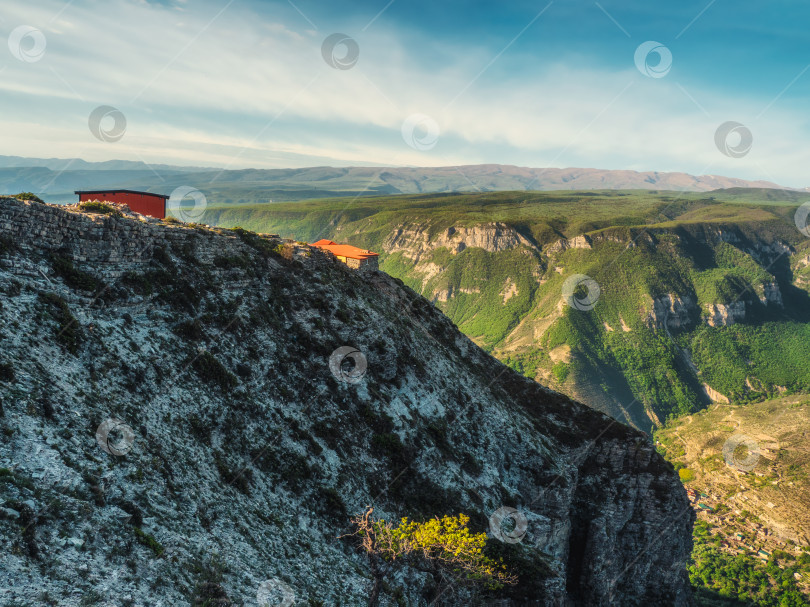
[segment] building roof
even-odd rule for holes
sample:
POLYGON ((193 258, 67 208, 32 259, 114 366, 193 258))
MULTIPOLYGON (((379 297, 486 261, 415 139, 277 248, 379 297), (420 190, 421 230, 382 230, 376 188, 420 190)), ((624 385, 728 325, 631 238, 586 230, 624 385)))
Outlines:
POLYGON ((149 196, 160 198, 166 200, 170 198, 170 196, 148 192, 130 190, 126 189, 102 189, 100 190, 89 190, 75 191, 74 195, 93 194, 106 194, 125 193, 149 196))
POLYGON ((378 254, 369 250, 363 249, 349 245, 336 243, 330 240, 322 239, 311 245, 321 249, 329 251, 335 255, 348 258, 362 260, 374 257, 378 257, 378 254))

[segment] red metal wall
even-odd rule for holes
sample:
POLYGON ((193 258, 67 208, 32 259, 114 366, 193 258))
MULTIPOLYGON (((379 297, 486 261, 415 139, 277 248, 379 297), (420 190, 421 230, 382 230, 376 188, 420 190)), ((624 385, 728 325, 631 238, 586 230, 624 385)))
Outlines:
POLYGON ((105 202, 112 202, 122 204, 126 204, 132 211, 153 217, 163 219, 166 215, 166 203, 165 199, 146 194, 136 194, 124 192, 109 192, 105 193, 80 194, 80 202, 99 200, 105 202))

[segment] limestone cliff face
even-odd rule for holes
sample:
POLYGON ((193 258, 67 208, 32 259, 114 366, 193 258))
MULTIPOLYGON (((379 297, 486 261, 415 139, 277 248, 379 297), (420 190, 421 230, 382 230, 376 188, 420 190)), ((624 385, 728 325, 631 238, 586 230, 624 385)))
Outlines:
POLYGON ((686 328, 693 324, 694 314, 697 308, 694 298, 689 295, 666 294, 652 299, 646 320, 649 325, 658 329, 679 329, 686 328))
POLYGON ((712 327, 725 326, 730 326, 743 320, 746 315, 746 301, 737 301, 724 304, 719 303, 715 304, 706 304, 704 307, 704 319, 707 324, 712 327))
POLYGON ((570 239, 562 239, 553 243, 546 248, 546 254, 553 255, 569 249, 592 249, 592 239, 587 235, 581 235, 570 239))
MULTIPOLYGON (((465 605, 496 598, 539 605, 690 605, 691 599, 685 566, 691 547, 692 512, 676 474, 641 434, 516 374, 480 350, 429 303, 382 272, 357 273, 315 251, 302 250, 290 260, 275 253, 276 242, 245 233, 153 223, 134 217, 91 216, 51 206, 0 198, 0 602, 39 604, 44 595, 55 604, 188 605, 208 597, 218 605, 255 604, 257 594, 283 588, 301 605, 365 605, 371 584, 363 557, 341 535, 348 531, 349 516, 372 504, 387 519, 466 512, 475 531, 490 531, 487 518, 501 506, 513 506, 527 518, 526 535, 516 544, 487 543, 520 573, 518 586, 482 596, 463 586, 441 595, 435 605, 465 605), (355 369, 328 364, 338 347, 352 346, 355 369), (118 428, 113 452, 106 432, 118 428)), ((393 575, 380 604, 426 605, 437 598, 439 579, 416 570, 393 575)))
POLYGON ((397 227, 383 242, 383 248, 386 253, 402 252, 408 258, 418 261, 425 253, 441 248, 447 248, 453 253, 458 253, 469 247, 477 247, 489 252, 497 252, 514 248, 521 245, 532 247, 531 243, 513 228, 500 223, 487 223, 482 225, 450 227, 436 234, 431 234, 427 225, 410 225, 397 227))

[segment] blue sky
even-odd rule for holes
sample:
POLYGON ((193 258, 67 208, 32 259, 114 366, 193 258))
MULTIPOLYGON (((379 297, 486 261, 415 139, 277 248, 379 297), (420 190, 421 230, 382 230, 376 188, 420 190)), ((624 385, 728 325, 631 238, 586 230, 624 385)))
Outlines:
MULTIPOLYGON (((72 0, 6 0, 0 19, 0 31, 10 44, 0 48, 0 127, 4 132, 2 154, 44 157, 118 158, 190 165, 269 168, 320 165, 442 165, 484 163, 670 171, 764 179, 795 187, 810 186, 810 123, 805 103, 810 95, 810 5, 804 2, 711 0, 667 2, 561 0, 494 2, 446 0, 363 0, 347 3, 306 0, 72 0), (126 118, 126 132, 117 142, 94 136, 87 117, 100 105, 113 106, 126 118), (334 69, 321 54, 325 38, 339 32, 355 41, 360 54, 351 69, 334 69), (717 148, 714 132, 726 121, 740 122, 754 140, 749 152, 732 158, 717 148), (671 70, 653 78, 657 53, 636 67, 635 50, 647 41, 656 41, 672 55, 671 70), (403 124, 417 124, 416 130, 403 133, 403 124)), ((737 146, 739 131, 733 131, 727 144, 737 146)), ((114 128, 110 117, 99 128, 114 128)))

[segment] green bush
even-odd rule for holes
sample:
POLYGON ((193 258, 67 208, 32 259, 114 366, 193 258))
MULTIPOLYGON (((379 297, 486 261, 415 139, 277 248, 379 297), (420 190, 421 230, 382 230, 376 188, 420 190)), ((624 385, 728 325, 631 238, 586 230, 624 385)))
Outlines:
POLYGON ((552 372, 556 380, 560 383, 564 382, 568 376, 570 371, 570 367, 568 364, 561 362, 555 364, 552 368, 552 372))
POLYGON ((138 542, 151 550, 156 557, 161 557, 165 551, 163 546, 151 535, 143 531, 138 527, 133 527, 134 533, 138 542))
POLYGON ((79 203, 79 208, 82 212, 103 214, 120 217, 122 213, 119 209, 107 203, 98 201, 88 201, 79 203))
POLYGON ((20 200, 31 201, 41 203, 45 202, 38 196, 31 192, 24 192, 17 194, 13 197, 20 200))

